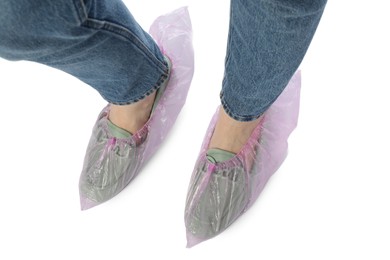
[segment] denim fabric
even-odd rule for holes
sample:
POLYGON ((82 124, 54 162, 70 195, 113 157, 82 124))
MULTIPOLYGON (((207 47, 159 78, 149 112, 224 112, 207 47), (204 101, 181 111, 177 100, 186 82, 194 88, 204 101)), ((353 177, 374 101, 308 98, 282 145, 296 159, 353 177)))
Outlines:
POLYGON ((314 34, 326 4, 327 0, 231 0, 231 7, 230 24, 224 76, 221 94, 221 102, 228 115, 239 121, 249 121, 260 117, 270 106, 282 92, 302 61, 314 34))
MULTIPOLYGON (((142 30, 125 6, 120 0, 42 0, 38 1, 26 0, 0 0, 0 56, 12 60, 28 60, 43 63, 71 74, 95 88, 108 102, 116 104, 127 104, 137 101, 157 88, 167 76, 167 67, 160 51, 149 35, 142 30)), ((222 83, 221 102, 225 111, 233 118, 240 121, 249 121, 260 117, 276 99, 283 90, 303 59, 319 22, 327 0, 231 0, 231 12, 224 78, 222 83)))
POLYGON ((136 101, 149 94, 161 84, 168 75, 168 69, 162 54, 152 38, 139 26, 122 1, 118 0, 41 0, 37 1, 27 0, 0 0, 0 57, 11 60, 28 60, 48 65, 73 75, 96 89, 108 102, 116 104, 128 104, 136 101))

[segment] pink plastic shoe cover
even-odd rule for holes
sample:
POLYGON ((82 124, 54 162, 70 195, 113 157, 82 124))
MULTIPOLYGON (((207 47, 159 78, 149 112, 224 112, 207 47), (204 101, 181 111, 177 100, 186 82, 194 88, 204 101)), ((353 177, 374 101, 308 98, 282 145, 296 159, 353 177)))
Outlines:
POLYGON ((218 235, 228 227, 252 205, 258 197, 270 177, 280 166, 286 157, 288 145, 287 139, 296 126, 298 118, 301 77, 299 70, 292 78, 283 92, 267 111, 247 142, 239 153, 229 160, 219 163, 213 163, 207 160, 206 153, 217 120, 218 112, 214 115, 206 134, 190 183, 187 196, 185 214, 185 219, 187 238, 187 247, 191 247, 201 242, 218 235))
POLYGON ((107 130, 107 121, 108 107, 103 110, 96 123, 88 146, 80 179, 80 200, 82 209, 87 209, 97 205, 117 195, 135 177, 158 148, 172 127, 185 102, 194 71, 194 57, 192 43, 192 30, 191 23, 187 8, 183 7, 169 14, 157 18, 151 26, 150 33, 160 47, 163 54, 169 58, 172 64, 169 82, 150 118, 146 124, 130 138, 115 138, 107 130), (96 142, 102 142, 102 146, 96 142))

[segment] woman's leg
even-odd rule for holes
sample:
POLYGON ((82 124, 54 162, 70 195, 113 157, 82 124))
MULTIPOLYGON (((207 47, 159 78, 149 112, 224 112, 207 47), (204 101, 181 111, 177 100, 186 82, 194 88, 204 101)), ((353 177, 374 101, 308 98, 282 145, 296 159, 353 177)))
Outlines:
POLYGON ((76 77, 96 89, 113 107, 110 117, 115 123, 131 131, 137 130, 147 119, 152 104, 155 91, 168 76, 168 68, 163 56, 158 47, 150 36, 139 26, 122 1, 118 0, 63 0, 53 1, 5 0, 0 2, 0 57, 11 60, 26 60, 41 63, 66 72, 76 77))
POLYGON ((81 208, 85 209, 95 206, 115 196, 127 185, 138 172, 140 164, 144 162, 145 148, 144 142, 147 138, 149 128, 143 127, 150 116, 157 90, 167 86, 170 65, 152 38, 142 30, 121 0, 59 0, 55 1, 43 0, 39 1, 23 0, 5 0, 0 2, 0 56, 10 60, 26 60, 41 63, 65 71, 95 88, 110 104, 100 114, 92 132, 79 182, 81 208))
POLYGON ((261 116, 279 96, 302 61, 312 39, 326 4, 326 0, 277 0, 273 1, 253 0, 231 0, 231 8, 230 25, 224 77, 221 95, 221 101, 223 108, 220 112, 220 116, 210 144, 210 148, 217 148, 235 153, 239 151, 259 121, 261 116))
POLYGON ((269 178, 283 161, 286 140, 280 133, 287 134, 289 130, 287 126, 283 129, 274 128, 271 117, 278 113, 286 113, 285 107, 279 107, 282 111, 274 112, 264 119, 264 125, 259 125, 261 117, 282 92, 303 59, 322 14, 326 0, 231 0, 231 14, 225 73, 221 95, 222 108, 219 115, 211 121, 204 143, 207 147, 202 147, 189 185, 185 213, 188 246, 192 246, 222 232, 249 208, 257 198, 269 178))

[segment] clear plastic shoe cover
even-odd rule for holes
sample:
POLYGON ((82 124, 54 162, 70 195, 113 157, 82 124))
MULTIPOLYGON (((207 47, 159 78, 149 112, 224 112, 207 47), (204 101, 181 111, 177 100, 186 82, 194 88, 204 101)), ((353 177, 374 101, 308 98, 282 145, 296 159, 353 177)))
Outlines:
POLYGON ((212 163, 206 157, 206 153, 218 116, 218 111, 214 116, 209 126, 193 173, 191 178, 186 201, 185 216, 185 221, 187 237, 187 247, 191 247, 221 233, 228 227, 252 205, 258 197, 270 177, 280 166, 286 157, 288 145, 287 139, 296 126, 298 118, 301 78, 299 70, 293 77, 283 92, 267 111, 262 119, 241 151, 234 157, 226 161, 218 163, 212 163))
POLYGON ((109 105, 102 110, 93 129, 91 138, 87 149, 79 184, 81 209, 88 209, 110 199, 119 193, 139 172, 152 155, 158 148, 173 125, 179 113, 185 102, 194 71, 194 59, 192 43, 192 28, 187 8, 184 7, 164 16, 157 18, 150 28, 150 33, 156 41, 165 56, 171 60, 171 71, 169 81, 149 120, 142 128, 129 138, 117 138, 112 135, 108 126, 108 119, 109 105))

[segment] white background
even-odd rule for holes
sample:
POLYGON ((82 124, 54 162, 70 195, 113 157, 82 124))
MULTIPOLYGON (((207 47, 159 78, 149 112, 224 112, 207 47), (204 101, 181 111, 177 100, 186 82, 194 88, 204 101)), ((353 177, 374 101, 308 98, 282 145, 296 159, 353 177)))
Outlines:
POLYGON ((191 249, 187 249, 183 216, 188 183, 208 123, 218 104, 225 54, 229 8, 228 1, 197 1, 193 0, 135 1, 127 0, 126 4, 146 31, 156 16, 188 4, 193 24, 196 70, 187 102, 173 130, 162 147, 139 176, 118 196, 106 203, 84 212, 79 210, 78 181, 86 146, 96 117, 105 103, 93 89, 66 74, 40 65, 24 62, 10 62, 0 59, 0 141, 0 259, 271 259, 390 259, 390 138, 389 67, 390 54, 388 2, 377 0, 370 1, 348 0, 329 2, 316 35, 301 67, 303 76, 299 125, 290 138, 289 156, 280 169, 272 178, 254 206, 224 233, 191 249))

